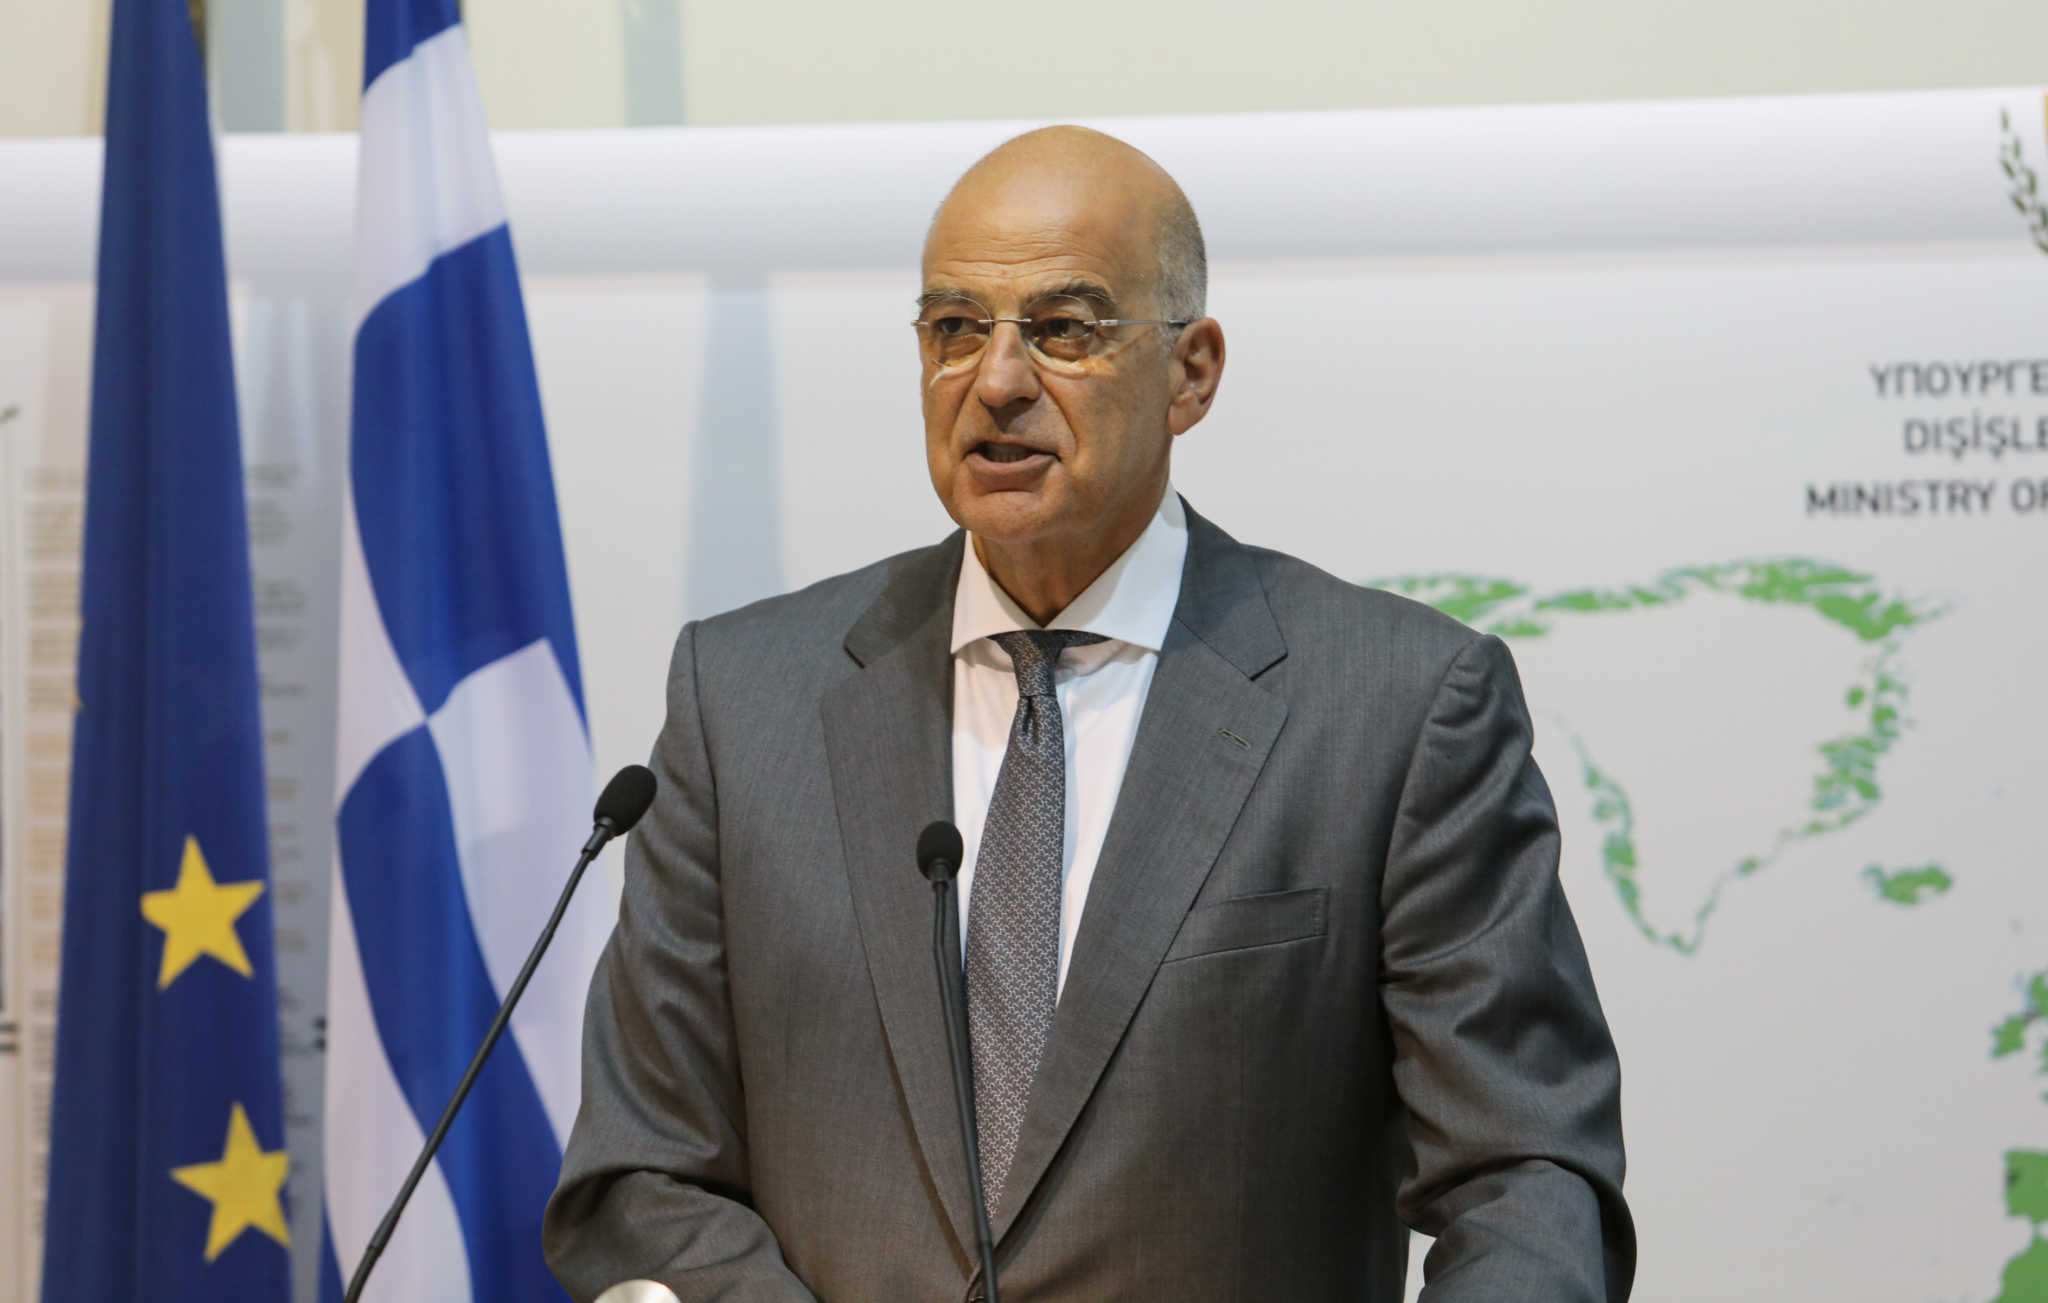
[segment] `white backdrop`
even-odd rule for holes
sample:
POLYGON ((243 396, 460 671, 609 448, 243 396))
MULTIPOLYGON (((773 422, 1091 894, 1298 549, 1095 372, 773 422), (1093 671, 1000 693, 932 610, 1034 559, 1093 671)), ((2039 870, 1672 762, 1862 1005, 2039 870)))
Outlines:
MULTIPOLYGON (((1642 1234, 1641 1299, 1992 1300, 2008 1262, 2040 1246, 2038 1170, 2007 1152, 2048 1150, 2042 1037, 2023 986, 2048 964, 2037 797, 2048 623, 2038 598, 2048 516, 2048 360, 2036 297, 2048 282, 2027 176, 2048 157, 2038 90, 1714 102, 1133 120, 1102 124, 1149 150, 1180 177, 1204 220, 1231 358, 1216 412, 1179 449, 1177 487, 1227 529, 1361 581, 1403 582, 1426 597, 1493 591, 1458 608, 1516 645, 1567 835, 1565 877, 1623 1053, 1631 1199, 1642 1234), (1960 419, 1958 445, 1928 452, 1910 423, 1960 419)), ((513 134, 498 139, 547 405, 600 768, 642 758, 658 726, 665 658, 677 623, 934 538, 948 525, 924 482, 909 315, 923 225, 952 175, 1022 123, 513 134)), ((264 652, 300 1247, 316 1238, 318 1044, 331 717, 334 500, 346 406, 345 300, 354 143, 346 138, 248 137, 223 148, 264 652)), ((0 212, 0 388, 11 532, 58 507, 81 445, 97 146, 69 141, 0 146, 13 187, 0 212)), ((63 563, 11 545, 0 577, 6 793, 7 1007, 32 1051, 34 971, 17 896, 50 871, 36 735, 30 683, 62 660, 61 620, 44 610, 38 663, 25 592, 63 563)), ((20 1058, 0 1058, 0 1103, 17 1113, 4 1198, 23 1199, 35 1132, 20 1058)))

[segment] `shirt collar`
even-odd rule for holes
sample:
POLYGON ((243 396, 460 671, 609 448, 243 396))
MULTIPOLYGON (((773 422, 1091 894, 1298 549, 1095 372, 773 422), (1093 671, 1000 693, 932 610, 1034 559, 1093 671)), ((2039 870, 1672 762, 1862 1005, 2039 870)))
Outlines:
MULTIPOLYGON (((1152 520, 1134 543, 1044 628, 1084 630, 1155 652, 1161 650, 1177 603, 1188 545, 1187 521, 1180 499, 1169 485, 1152 520)), ((953 610, 951 652, 956 655, 975 641, 1012 630, 1040 628, 987 573, 969 537, 960 569, 953 610)))

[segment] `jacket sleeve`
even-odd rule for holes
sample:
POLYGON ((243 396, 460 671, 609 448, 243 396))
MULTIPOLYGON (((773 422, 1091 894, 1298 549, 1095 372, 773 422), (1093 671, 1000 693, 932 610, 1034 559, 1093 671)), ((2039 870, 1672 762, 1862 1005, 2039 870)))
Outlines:
POLYGON ((1510 655, 1498 638, 1467 642, 1445 670, 1412 755, 1393 831, 1383 889, 1385 947, 1382 996, 1395 1044, 1394 1078, 1405 1109, 1415 1165, 1398 1192, 1398 1211, 1412 1228, 1437 1238, 1425 1261, 1424 1303, 1537 1298, 1553 1303, 1623 1303, 1632 1288, 1635 1234, 1621 1191, 1624 1166, 1617 1057, 1558 875, 1559 835, 1551 796, 1531 756, 1531 724, 1510 655))
POLYGON ((678 639, 669 677, 667 719, 651 760, 659 785, 655 804, 629 839, 620 917, 594 975, 585 1014, 581 1104, 543 1227, 543 1248, 553 1272, 573 1297, 586 1301, 622 1279, 648 1278, 664 1282, 683 1300, 809 1300, 812 1296, 788 1268, 772 1230, 750 1205, 745 1113, 727 984, 721 912, 715 782, 701 724, 694 652, 695 627, 688 626, 678 639))

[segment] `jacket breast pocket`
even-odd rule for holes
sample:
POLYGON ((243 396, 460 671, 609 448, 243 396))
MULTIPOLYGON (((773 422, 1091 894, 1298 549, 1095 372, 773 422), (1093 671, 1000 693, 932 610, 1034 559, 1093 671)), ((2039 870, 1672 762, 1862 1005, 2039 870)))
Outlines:
POLYGON ((1268 946, 1324 936, 1327 925, 1327 887, 1316 887, 1227 899, 1191 908, 1163 961, 1169 963, 1185 959, 1268 946))

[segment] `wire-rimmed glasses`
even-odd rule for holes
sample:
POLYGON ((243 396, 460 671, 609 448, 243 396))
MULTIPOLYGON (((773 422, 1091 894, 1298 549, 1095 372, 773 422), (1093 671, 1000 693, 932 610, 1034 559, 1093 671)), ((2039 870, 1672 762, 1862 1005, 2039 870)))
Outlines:
POLYGON ((956 295, 929 300, 915 322, 926 362, 941 370, 955 370, 977 363, 998 324, 1016 324, 1034 360, 1052 370, 1073 374, 1085 372, 1093 359, 1111 350, 1123 328, 1149 326, 1185 327, 1189 320, 1100 318, 1087 300, 1072 296, 1057 296, 1039 301, 1022 317, 996 317, 977 301, 956 295))

